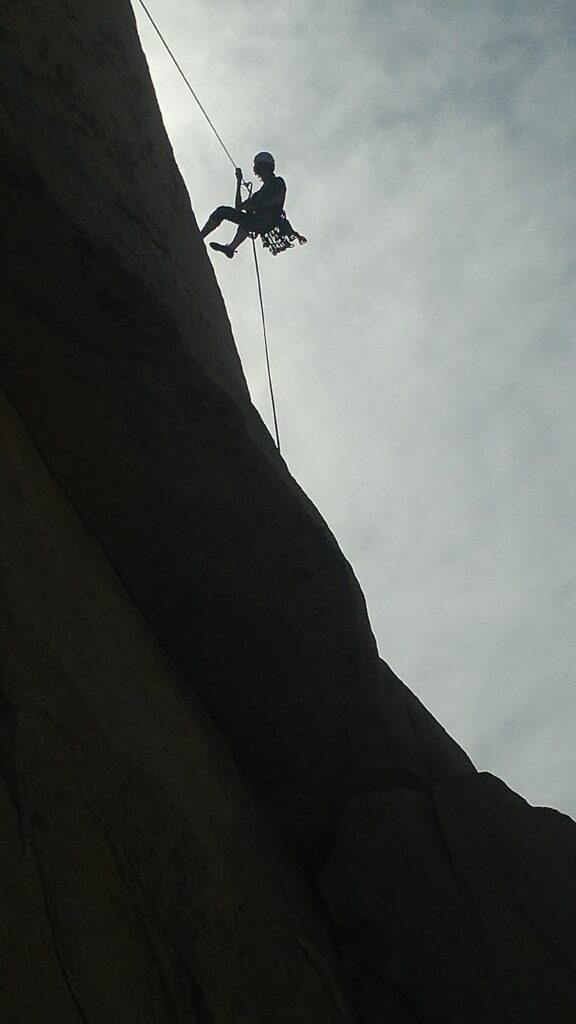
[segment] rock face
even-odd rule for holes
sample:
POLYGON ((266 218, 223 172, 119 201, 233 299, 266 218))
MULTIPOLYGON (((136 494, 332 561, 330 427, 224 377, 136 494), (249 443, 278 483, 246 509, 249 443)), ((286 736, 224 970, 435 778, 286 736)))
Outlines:
POLYGON ((43 464, 20 420, 3 397, 0 404, 2 670, 0 688, 0 883, 2 914, 0 949, 0 1018, 4 1024, 167 1022, 338 1021, 353 1021, 339 986, 337 960, 307 886, 270 837, 237 773, 229 750, 195 696, 163 654, 103 554, 43 464))
POLYGON ((2 876, 8 923, 0 951, 9 996, 3 1020, 35 1024, 68 1021, 324 1022, 359 1017, 364 1024, 572 1023, 576 1004, 576 827, 561 814, 532 808, 492 777, 477 774, 467 757, 378 657, 357 582, 326 525, 286 470, 250 401, 221 298, 163 128, 128 1, 2 0, 0 134, 1 271, 2 497, 2 680, 0 750, 6 835, 2 876))

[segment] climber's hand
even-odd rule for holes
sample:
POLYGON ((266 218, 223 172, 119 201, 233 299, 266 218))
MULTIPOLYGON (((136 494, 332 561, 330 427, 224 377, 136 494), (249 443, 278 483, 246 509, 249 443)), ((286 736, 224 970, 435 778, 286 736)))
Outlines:
POLYGON ((241 183, 243 179, 243 173, 241 168, 237 167, 235 171, 236 178, 239 183, 241 183))

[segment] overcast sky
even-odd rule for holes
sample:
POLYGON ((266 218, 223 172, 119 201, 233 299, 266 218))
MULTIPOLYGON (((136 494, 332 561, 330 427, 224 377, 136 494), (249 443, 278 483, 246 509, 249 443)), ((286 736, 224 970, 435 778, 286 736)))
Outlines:
MULTIPOLYGON (((146 0, 232 155, 250 177, 252 157, 260 149, 272 150, 288 186, 287 212, 310 243, 278 257, 260 256, 283 453, 292 472, 327 519, 363 588, 382 656, 471 755, 478 768, 493 771, 533 803, 551 805, 576 816, 576 550, 575 537, 576 361, 574 349, 576 242, 576 6, 573 0, 319 0, 204 0, 146 0)), ((135 1, 142 39, 167 128, 199 222, 216 206, 234 201, 233 169, 135 1)), ((232 260, 211 252, 254 402, 271 426, 251 243, 232 260)), ((214 238, 228 242, 233 230, 224 224, 214 238)))

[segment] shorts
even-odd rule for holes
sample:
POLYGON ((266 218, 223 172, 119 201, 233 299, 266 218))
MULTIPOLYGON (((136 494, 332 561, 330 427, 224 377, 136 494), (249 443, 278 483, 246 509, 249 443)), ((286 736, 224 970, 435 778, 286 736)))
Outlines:
POLYGON ((271 230, 279 222, 281 210, 272 208, 247 212, 224 206, 219 206, 210 216, 210 220, 215 221, 220 224, 224 219, 236 224, 249 234, 264 234, 271 230))

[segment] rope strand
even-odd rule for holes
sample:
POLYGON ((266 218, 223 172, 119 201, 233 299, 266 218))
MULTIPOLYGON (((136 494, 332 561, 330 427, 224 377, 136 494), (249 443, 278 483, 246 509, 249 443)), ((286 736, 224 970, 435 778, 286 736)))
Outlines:
MULTIPOLYGON (((143 0, 138 0, 145 13, 197 104, 231 163, 236 168, 236 163, 191 85, 189 81, 149 11, 143 0)), ((259 297, 267 370, 276 441, 279 453, 281 454, 279 432, 269 354, 263 299, 255 241, 252 236, 252 241, 259 297)), ((252 189, 251 183, 242 182, 251 195, 252 189)))
POLYGON ((196 94, 189 81, 165 39, 159 29, 143 0, 138 0, 157 34, 163 44, 184 81, 207 121, 227 156, 234 167, 238 166, 237 165, 201 102, 196 94))
POLYGON ((255 239, 252 237, 252 243, 260 304, 264 342, 267 369, 272 410, 276 439, 276 444, 280 455, 281 451, 279 432, 275 401, 272 379, 269 353, 265 318, 262 292, 259 268, 256 249, 255 239))

